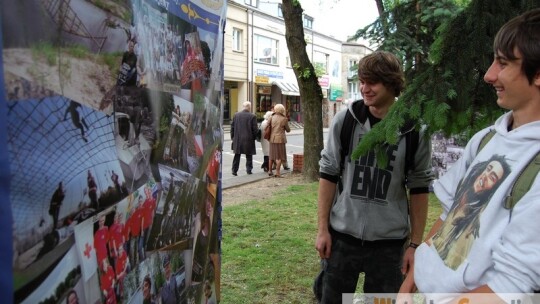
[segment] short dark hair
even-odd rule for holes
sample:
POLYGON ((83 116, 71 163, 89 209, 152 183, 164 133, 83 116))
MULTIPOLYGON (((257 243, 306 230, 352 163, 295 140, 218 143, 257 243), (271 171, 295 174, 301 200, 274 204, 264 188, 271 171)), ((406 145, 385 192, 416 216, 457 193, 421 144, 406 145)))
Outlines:
POLYGON ((362 58, 358 65, 358 76, 359 80, 374 83, 382 83, 387 88, 393 91, 394 94, 397 98, 404 89, 405 81, 401 61, 393 54, 386 51, 377 51, 362 58))
POLYGON ((151 280, 149 276, 150 275, 146 275, 143 280, 143 284, 145 281, 148 285, 150 289, 152 285, 151 280))
POLYGON ((500 53, 505 56, 508 60, 514 60, 518 59, 513 52, 517 49, 522 56, 522 70, 531 85, 535 76, 540 69, 540 8, 536 8, 528 11, 510 20, 501 27, 496 35, 493 45, 493 50, 495 54, 500 53))

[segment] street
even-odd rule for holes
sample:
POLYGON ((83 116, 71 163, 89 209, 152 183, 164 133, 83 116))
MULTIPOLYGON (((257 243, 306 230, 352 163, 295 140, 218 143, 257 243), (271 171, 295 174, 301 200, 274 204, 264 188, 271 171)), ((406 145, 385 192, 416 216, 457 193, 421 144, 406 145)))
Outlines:
MULTIPOLYGON (((268 177, 268 175, 260 168, 263 162, 263 154, 260 142, 256 142, 257 154, 253 156, 253 175, 247 175, 245 168, 245 164, 246 160, 244 155, 242 155, 238 172, 238 176, 232 176, 232 163, 234 155, 231 146, 230 133, 226 130, 224 133, 224 144, 222 156, 222 181, 223 189, 241 184, 258 180, 268 177)), ((286 146, 288 165, 291 171, 283 171, 286 173, 292 172, 293 166, 293 154, 303 153, 304 138, 303 129, 294 129, 289 133, 287 133, 287 142, 286 146)), ((324 142, 326 142, 326 136, 329 129, 324 129, 323 134, 324 142)))

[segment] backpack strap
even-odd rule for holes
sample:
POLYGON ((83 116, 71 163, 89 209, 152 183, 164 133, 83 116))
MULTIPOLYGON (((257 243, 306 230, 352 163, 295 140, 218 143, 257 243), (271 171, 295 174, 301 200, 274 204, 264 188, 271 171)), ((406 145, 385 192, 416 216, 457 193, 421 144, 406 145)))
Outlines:
POLYGON ((415 162, 415 155, 417 151, 419 142, 419 132, 414 129, 414 121, 407 121, 403 127, 401 132, 406 132, 405 135, 406 144, 405 159, 405 177, 406 183, 408 178, 408 172, 414 168, 415 162))
MULTIPOLYGON (((401 130, 405 135, 406 142, 405 165, 405 175, 406 177, 409 171, 414 168, 414 158, 417 150, 419 141, 419 132, 414 129, 414 121, 407 121, 401 130)), ((356 120, 347 108, 340 132, 341 150, 341 160, 340 164, 341 172, 343 171, 346 157, 350 154, 351 144, 353 140, 352 136, 356 125, 356 120)), ((364 104, 363 100, 358 100, 353 104, 352 109, 355 115, 362 124, 366 122, 368 115, 367 113, 368 109, 364 104)))
POLYGON ((490 129, 490 131, 484 135, 480 142, 477 151, 477 155, 491 139, 495 134, 497 132, 493 129, 490 129))
MULTIPOLYGON (((354 132, 356 125, 356 120, 353 116, 348 109, 347 109, 340 133, 341 149, 341 160, 340 164, 341 172, 343 171, 346 156, 350 154, 350 149, 352 140, 353 140, 352 136, 354 132)), ((362 100, 354 102, 352 109, 355 115, 359 119, 361 123, 365 123, 367 119, 367 108, 364 104, 362 100)))
POLYGON ((540 150, 529 162, 527 166, 521 171, 513 185, 510 194, 505 198, 504 205, 505 209, 512 209, 523 196, 529 191, 531 187, 533 182, 540 171, 540 150))

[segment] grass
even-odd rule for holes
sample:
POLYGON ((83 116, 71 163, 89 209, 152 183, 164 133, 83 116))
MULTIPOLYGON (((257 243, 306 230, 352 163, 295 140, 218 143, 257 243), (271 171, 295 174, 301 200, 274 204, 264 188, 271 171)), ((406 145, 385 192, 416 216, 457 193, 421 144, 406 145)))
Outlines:
MULTIPOLYGON (((272 198, 264 201, 253 201, 237 205, 228 206, 222 211, 223 227, 221 284, 221 303, 266 303, 315 303, 311 288, 313 280, 319 270, 319 258, 314 246, 315 237, 317 232, 317 182, 301 185, 294 185, 277 192, 272 198)), ((427 229, 429 229, 440 213, 441 209, 435 197, 431 193, 427 229)))
POLYGON ((31 51, 33 59, 35 60, 38 58, 42 58, 44 57, 47 63, 51 66, 57 65, 56 64, 57 60, 57 56, 58 56, 56 47, 54 47, 51 43, 47 43, 41 42, 36 44, 31 47, 31 51))

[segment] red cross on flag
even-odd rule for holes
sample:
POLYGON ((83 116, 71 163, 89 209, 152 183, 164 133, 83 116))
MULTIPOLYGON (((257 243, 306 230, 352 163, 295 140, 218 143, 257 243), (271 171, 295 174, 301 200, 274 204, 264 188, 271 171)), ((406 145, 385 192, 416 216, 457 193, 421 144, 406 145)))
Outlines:
POLYGON ((93 240, 93 222, 91 218, 77 225, 74 230, 75 242, 77 248, 77 252, 80 263, 84 281, 88 281, 95 273, 98 267, 96 255, 93 246, 94 241, 93 240))

